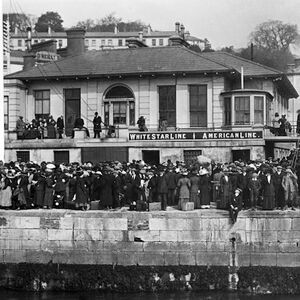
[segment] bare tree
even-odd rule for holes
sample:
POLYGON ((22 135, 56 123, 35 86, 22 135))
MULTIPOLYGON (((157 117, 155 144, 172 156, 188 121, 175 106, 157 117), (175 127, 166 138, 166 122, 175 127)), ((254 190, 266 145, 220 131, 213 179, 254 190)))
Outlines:
POLYGON ((257 46, 263 48, 271 50, 284 50, 289 48, 289 45, 295 42, 298 35, 297 25, 290 24, 286 24, 281 21, 277 20, 272 20, 260 24, 257 26, 255 31, 251 33, 250 37, 252 42, 257 46))

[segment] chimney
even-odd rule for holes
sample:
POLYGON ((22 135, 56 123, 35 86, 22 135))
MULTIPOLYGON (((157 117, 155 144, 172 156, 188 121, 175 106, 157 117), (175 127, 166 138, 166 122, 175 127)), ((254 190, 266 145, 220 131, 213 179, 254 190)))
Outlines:
POLYGON ((51 27, 52 26, 48 25, 48 35, 51 35, 51 27))
POLYGON ((147 33, 150 34, 151 34, 151 30, 152 32, 151 28, 150 23, 147 28, 147 33))
POLYGON ((139 34, 139 40, 143 41, 143 31, 141 31, 137 34, 139 34))
POLYGON ((118 34, 118 27, 115 23, 114 30, 114 34, 118 34))
POLYGON ((134 37, 133 37, 126 39, 126 44, 128 47, 129 48, 138 48, 147 47, 147 45, 141 40, 134 37))
POLYGON ((183 24, 181 24, 180 30, 180 34, 183 39, 185 36, 185 28, 183 24))
POLYGON ((185 38, 186 38, 190 37, 190 33, 191 32, 187 31, 185 33, 185 38))
POLYGON ((177 22, 175 24, 175 30, 176 34, 178 34, 179 36, 180 28, 180 24, 181 23, 177 22))
POLYGON ((23 57, 24 61, 23 68, 23 70, 27 70, 30 69, 35 66, 36 59, 34 58, 36 58, 36 54, 34 53, 26 53, 23 57))
POLYGON ((16 25, 15 28, 14 33, 17 34, 18 34, 18 27, 16 25))
POLYGON ((26 46, 28 52, 32 51, 31 50, 32 40, 31 27, 27 27, 27 35, 26 44, 27 48, 26 46))
POLYGON ((66 31, 67 37, 67 55, 78 55, 84 53, 85 49, 85 29, 81 28, 72 28, 66 31))
POLYGON ((181 46, 189 48, 187 47, 189 47, 189 43, 182 38, 182 37, 178 35, 174 35, 169 38, 169 46, 181 46))

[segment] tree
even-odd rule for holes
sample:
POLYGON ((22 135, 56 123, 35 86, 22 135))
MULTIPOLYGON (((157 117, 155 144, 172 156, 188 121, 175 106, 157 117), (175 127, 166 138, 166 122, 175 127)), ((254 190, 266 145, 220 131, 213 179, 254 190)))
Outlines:
POLYGON ((35 24, 36 20, 36 17, 33 15, 27 14, 23 14, 12 13, 8 14, 3 14, 3 20, 6 21, 8 16, 9 19, 10 29, 11 32, 14 32, 16 28, 20 31, 22 32, 26 32, 27 27, 31 27, 35 24))
POLYGON ((111 13, 106 16, 100 19, 96 20, 86 19, 88 20, 78 22, 76 26, 83 27, 85 27, 87 31, 98 32, 113 32, 116 25, 117 27, 118 25, 118 29, 120 32, 129 31, 142 31, 146 26, 143 22, 139 20, 123 22, 121 18, 115 16, 115 13, 111 13))
MULTIPOLYGON (((271 51, 265 48, 254 46, 253 49, 253 61, 279 70, 284 72, 287 70, 288 64, 292 63, 294 60, 293 56, 289 50, 288 49, 284 49, 276 50, 271 51)), ((251 46, 248 47, 243 49, 240 53, 240 54, 235 53, 240 56, 247 59, 251 59, 251 46)))
POLYGON ((83 27, 87 30, 85 31, 93 31, 94 26, 95 28, 95 24, 94 20, 90 19, 86 19, 88 20, 78 22, 76 25, 76 27, 83 27))
POLYGON ((270 50, 281 50, 288 49, 290 44, 294 43, 298 35, 297 26, 298 25, 286 24, 281 21, 277 20, 272 20, 260 24, 257 26, 255 31, 250 34, 251 40, 256 46, 270 50))
POLYGON ((46 12, 46 13, 41 15, 38 19, 36 24, 35 25, 35 30, 38 32, 47 32, 49 25, 51 28, 51 29, 57 32, 63 31, 64 29, 62 25, 63 21, 60 15, 56 12, 46 12))

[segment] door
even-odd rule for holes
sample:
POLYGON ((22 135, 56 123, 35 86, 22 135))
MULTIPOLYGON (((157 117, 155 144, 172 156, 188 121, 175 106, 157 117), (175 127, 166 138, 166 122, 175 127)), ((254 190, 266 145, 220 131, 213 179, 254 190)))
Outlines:
POLYGON ((142 150, 142 153, 143 161, 148 164, 154 165, 158 165, 159 163, 160 158, 159 155, 159 151, 157 150, 142 150))
POLYGON ((241 160, 247 162, 251 161, 250 160, 250 150, 232 150, 232 155, 233 161, 237 161, 241 160))
POLYGON ((80 89, 66 89, 64 90, 65 100, 65 132, 67 136, 71 136, 72 135, 72 131, 74 127, 75 120, 81 116, 80 111, 80 89))

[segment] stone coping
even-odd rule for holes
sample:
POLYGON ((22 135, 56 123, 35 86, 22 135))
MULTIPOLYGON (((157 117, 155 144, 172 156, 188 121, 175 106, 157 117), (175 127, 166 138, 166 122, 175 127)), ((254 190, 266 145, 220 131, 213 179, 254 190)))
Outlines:
MULTIPOLYGON (((169 219, 174 218, 225 218, 229 218, 229 212, 225 210, 215 209, 201 209, 190 211, 181 211, 173 207, 168 207, 166 211, 150 211, 152 212, 129 211, 127 207, 111 210, 92 210, 84 211, 65 209, 40 209, 18 210, 0 210, 0 216, 27 216, 38 217, 43 216, 54 217, 62 217, 69 216, 83 218, 85 217, 90 218, 94 217, 107 218, 134 217, 139 218, 165 218, 169 219)), ((269 211, 255 210, 257 211, 249 210, 243 210, 239 212, 238 218, 273 218, 300 218, 300 209, 296 209, 295 211, 289 210, 275 210, 269 211)))

